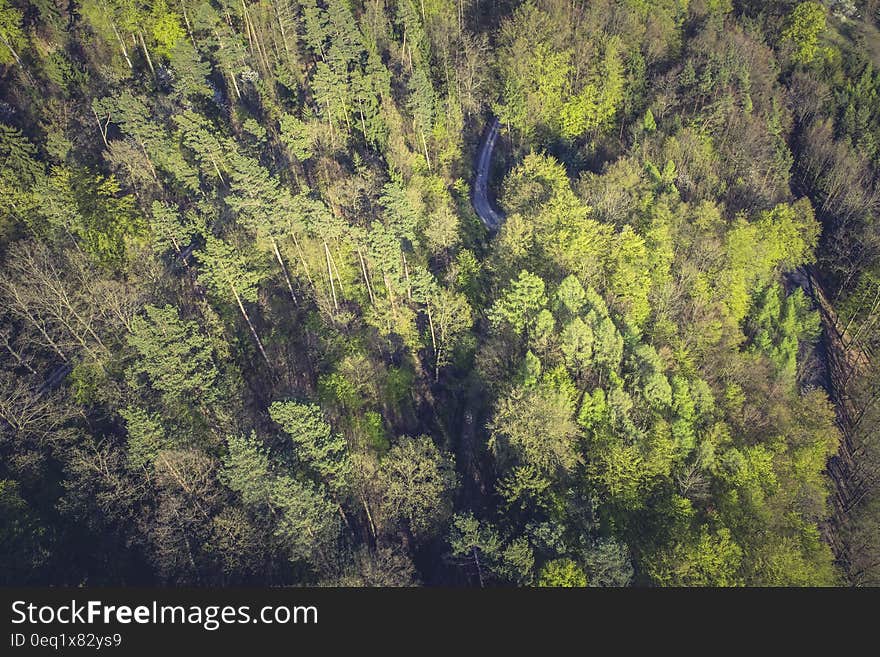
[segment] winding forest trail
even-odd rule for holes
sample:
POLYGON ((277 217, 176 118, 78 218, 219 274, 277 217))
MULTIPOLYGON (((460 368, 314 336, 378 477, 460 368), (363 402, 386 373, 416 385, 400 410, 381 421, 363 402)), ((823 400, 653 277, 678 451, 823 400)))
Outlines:
POLYGON ((488 198, 488 182, 492 155, 499 133, 500 123, 497 117, 493 117, 492 121, 482 140, 478 153, 475 179, 473 189, 472 203, 477 214, 486 227, 491 231, 497 230, 505 216, 493 208, 488 198))

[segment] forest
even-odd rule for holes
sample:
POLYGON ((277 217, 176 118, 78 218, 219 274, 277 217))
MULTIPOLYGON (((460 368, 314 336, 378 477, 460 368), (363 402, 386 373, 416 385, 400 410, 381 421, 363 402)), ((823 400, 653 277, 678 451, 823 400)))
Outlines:
POLYGON ((0 0, 0 586, 450 586, 455 587, 880 586, 880 2, 874 0, 47 0, 0 0), (478 150, 495 118, 499 129, 486 183, 500 225, 487 226, 473 207, 478 150))

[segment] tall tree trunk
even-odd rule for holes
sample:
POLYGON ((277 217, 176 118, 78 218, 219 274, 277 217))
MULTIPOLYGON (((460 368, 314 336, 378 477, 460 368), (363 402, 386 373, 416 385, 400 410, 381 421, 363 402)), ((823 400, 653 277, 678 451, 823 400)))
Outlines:
POLYGON ((314 281, 311 276, 309 269, 302 250, 297 239, 295 232, 291 231, 291 234, 300 259, 302 265, 306 276, 309 282, 313 288, 316 288, 314 281))
POLYGON ((361 266, 364 278, 365 283, 371 303, 371 304, 375 305, 375 301, 370 281, 365 262, 363 256, 359 247, 358 246, 357 252, 361 266))
POLYGON ((130 59, 125 46, 124 42, 121 37, 114 23, 111 19, 111 25, 115 35, 120 45, 122 52, 127 63, 133 71, 133 65, 130 59))
POLYGON ((186 9, 184 0, 180 0, 181 8, 188 34, 194 47, 197 48, 197 46, 188 16, 186 9))
POLYGON ((154 76, 157 74, 154 67, 148 50, 141 30, 138 30, 138 36, 143 50, 145 55, 146 60, 151 71, 154 76))
POLYGON ((268 358, 261 341, 244 306, 235 286, 232 281, 227 279, 242 314, 255 340, 259 350, 266 363, 271 367, 271 364, 268 358))
POLYGON ((298 305, 298 304, 292 285, 287 268, 282 257, 275 240, 273 237, 272 242, 273 249, 282 271, 294 305, 298 305))
POLYGON ((333 279, 333 273, 331 267, 330 253, 326 242, 324 242, 324 246, 325 250, 328 274, 330 281, 331 290, 334 307, 338 312, 339 309, 336 295, 335 286, 333 279))
POLYGON ((435 382, 439 381, 439 371, 441 354, 437 344, 434 326, 432 319, 432 315, 429 303, 426 306, 427 315, 429 322, 432 344, 435 355, 435 382))

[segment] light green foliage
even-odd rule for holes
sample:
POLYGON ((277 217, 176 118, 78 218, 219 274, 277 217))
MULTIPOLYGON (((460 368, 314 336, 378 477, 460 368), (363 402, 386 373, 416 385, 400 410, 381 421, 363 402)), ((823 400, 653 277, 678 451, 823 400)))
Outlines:
POLYGON ((794 50, 793 57, 796 63, 809 64, 815 59, 818 49, 818 42, 820 34, 824 31, 826 23, 826 8, 819 2, 807 1, 797 5, 787 19, 785 28, 782 33, 782 41, 790 43, 794 50))
POLYGON ((320 564, 323 560, 331 558, 341 530, 341 521, 334 505, 312 484, 301 482, 287 475, 276 477, 270 489, 270 504, 278 519, 274 533, 293 560, 303 560, 313 564, 320 564))
POLYGON ((560 346, 565 358, 566 365, 577 375, 584 373, 592 362, 594 337, 592 329, 577 316, 562 330, 560 346))
POLYGON ((538 579, 537 585, 541 587, 561 587, 566 588, 587 587, 587 577, 583 570, 577 563, 570 559, 557 559, 545 563, 540 572, 538 579))
POLYGON ((587 293, 580 281, 574 276, 569 274, 560 284, 556 291, 556 298, 558 302, 570 315, 575 316, 580 315, 587 305, 588 301, 587 293))
POLYGON ((25 38, 22 29, 22 13, 15 7, 11 6, 8 0, 0 0, 0 64, 8 64, 19 63, 20 59, 19 50, 24 46, 25 38))
POLYGON ((625 80, 624 71, 619 52, 619 40, 612 36, 604 46, 601 64, 588 83, 561 108, 562 136, 574 140, 590 131, 606 127, 610 124, 623 100, 625 80))
POLYGON ((179 254, 188 247, 193 238, 198 233, 194 215, 190 215, 182 219, 177 208, 169 204, 154 200, 151 210, 150 224, 152 235, 153 248, 160 254, 172 250, 179 254))
POLYGON ((551 487, 551 480, 534 465, 514 466, 498 483, 496 487, 499 495, 509 507, 518 507, 526 511, 532 503, 539 507, 545 507, 548 500, 544 497, 551 487))
POLYGON ((580 280, 589 282, 600 279, 611 246, 612 228, 589 217, 590 209, 573 193, 563 166, 551 157, 545 155, 529 154, 505 179, 500 202, 509 215, 497 238, 498 267, 504 271, 517 266, 533 271, 547 278, 564 273, 576 274, 580 280))
POLYGON ((176 92, 186 99, 210 99, 214 92, 208 82, 208 78, 211 72, 211 65, 204 61, 188 39, 179 38, 167 54, 168 58, 175 75, 174 87, 176 92))
POLYGON ((38 160, 35 146, 17 129, 0 123, 0 240, 12 228, 16 219, 25 219, 35 208, 38 200, 29 192, 43 176, 43 167, 38 160))
POLYGON ((743 557, 743 551, 732 538, 729 530, 723 527, 716 531, 711 531, 706 525, 702 525, 698 533, 686 542, 678 543, 655 564, 651 568, 651 575, 659 584, 675 586, 731 586, 742 585, 743 581, 739 573, 743 557))
POLYGON ((748 311, 751 292, 766 282, 778 268, 789 270, 814 259, 813 251, 818 241, 819 227, 809 203, 805 199, 793 205, 781 204, 769 211, 763 212, 757 221, 750 223, 741 217, 736 219, 734 225, 728 233, 726 246, 727 266, 719 281, 722 297, 733 318, 740 322, 748 311))
POLYGON ((611 254, 611 265, 609 289, 616 303, 620 306, 622 314, 631 325, 636 328, 640 327, 647 318, 651 310, 648 298, 651 282, 648 263, 648 255, 644 240, 633 231, 630 226, 626 226, 614 239, 611 254))
POLYGON ((586 324, 592 331, 594 337, 593 346, 593 359, 596 365, 608 372, 617 372, 623 355, 624 340, 616 326, 604 310, 604 303, 589 311, 585 320, 586 324))
POLYGON ((872 473, 877 469, 874 365, 880 300, 876 186, 880 147, 880 77, 872 60, 871 20, 836 2, 833 22, 820 2, 791 2, 780 11, 727 0, 517 1, 486 22, 472 1, 247 0, 243 2, 84 0, 73 4, 0 0, 0 60, 4 89, 0 128, 0 486, 0 582, 21 585, 63 573, 70 582, 93 581, 96 558, 108 585, 133 578, 171 586, 411 585, 417 582, 481 586, 811 586, 880 581, 872 473), (505 218, 487 232, 472 206, 475 155, 489 100, 501 124, 487 184, 505 218), (837 409, 816 383, 826 359, 837 409), (808 297, 816 299, 829 339, 814 353, 820 318, 808 297), (837 413, 850 416, 845 442, 836 426, 837 413), (843 521, 830 514, 832 501, 848 510, 843 521))
POLYGON ((200 279, 214 295, 223 300, 231 300, 239 297, 247 301, 256 302, 258 287, 263 278, 262 272, 253 267, 240 251, 221 239, 208 235, 205 248, 196 252, 196 257, 200 264, 200 279))
POLYGON ((451 519, 448 539, 452 555, 456 557, 470 557, 476 553, 488 561, 497 557, 501 550, 501 541, 496 531, 491 525, 481 522, 471 514, 457 514, 451 519))
POLYGON ((121 267, 124 262, 129 245, 137 244, 144 237, 145 222, 136 210, 134 196, 122 193, 120 184, 113 176, 106 178, 99 176, 93 177, 84 171, 70 172, 59 170, 58 184, 69 186, 76 206, 76 210, 68 206, 75 222, 68 228, 81 239, 84 247, 100 264, 109 268, 121 267))
POLYGON ((801 342, 818 339, 820 329, 818 312, 810 310, 808 301, 802 289, 798 287, 791 295, 785 296, 779 284, 772 284, 757 294, 752 312, 745 322, 745 332, 751 336, 752 347, 768 356, 777 368, 789 380, 794 381, 796 375, 798 350, 801 342))
POLYGON ((520 537, 510 542, 502 553, 502 559, 499 570, 503 577, 508 581, 517 586, 526 586, 532 583, 535 560, 534 553, 526 537, 520 537))
POLYGON ((454 561, 476 576, 480 585, 485 586, 492 580, 520 586, 528 585, 532 583, 535 559, 533 550, 526 537, 519 537, 508 541, 502 540, 494 526, 489 523, 479 520, 471 513, 453 515, 447 539, 450 546, 450 555, 454 561))
POLYGON ((520 6, 502 26, 498 68, 502 83, 502 99, 495 109, 502 121, 520 130, 528 140, 560 136, 566 139, 574 139, 609 125, 623 99, 625 79, 620 53, 620 43, 616 37, 609 38, 600 49, 594 44, 580 42, 577 47, 587 49, 595 55, 587 71, 579 70, 581 64, 572 49, 574 35, 570 24, 559 22, 559 17, 530 1, 520 6), (566 43, 565 35, 573 38, 566 43))
POLYGON ((647 472, 644 465, 644 457, 637 446, 626 444, 620 439, 607 438, 597 444, 591 455, 591 469, 594 480, 601 491, 608 496, 612 503, 626 509, 636 509, 641 507, 647 472))
POLYGON ((507 324, 517 333, 522 333, 534 320, 540 310, 544 307, 548 300, 545 291, 544 280, 523 269, 518 277, 495 303, 488 314, 490 321, 497 325, 507 324))
POLYGON ((430 330, 434 331, 435 353, 435 367, 437 371, 451 362, 453 352, 455 348, 467 334, 473 323, 473 316, 470 305, 464 295, 453 291, 441 286, 432 286, 432 291, 426 296, 427 307, 430 314, 430 330))
POLYGON ((643 130, 647 133, 652 133, 656 131, 657 127, 656 121, 654 116, 650 108, 647 109, 643 118, 642 125, 643 130))
POLYGON ((281 117, 279 123, 281 140, 295 158, 301 161, 306 161, 313 155, 314 141, 313 131, 310 125, 294 115, 285 113, 281 117))
POLYGON ((634 358, 637 378, 636 387, 651 407, 660 410, 667 408, 672 402, 673 390, 664 372, 664 367, 655 349, 649 345, 639 344, 634 350, 633 354, 634 358))
MULTIPOLYGON (((166 11, 161 13, 155 21, 152 28, 153 37, 157 45, 156 50, 157 54, 168 58, 178 42, 186 39, 186 33, 183 27, 181 18, 178 14, 166 11)), ((160 6, 165 3, 159 3, 160 6)))

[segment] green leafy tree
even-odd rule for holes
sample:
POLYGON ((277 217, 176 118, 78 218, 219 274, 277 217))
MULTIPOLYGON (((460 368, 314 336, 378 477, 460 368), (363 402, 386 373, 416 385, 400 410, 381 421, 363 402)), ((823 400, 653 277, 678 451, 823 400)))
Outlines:
POLYGON ((683 586, 733 586, 742 585, 743 581, 739 573, 743 557, 743 551, 733 539, 729 530, 723 527, 716 531, 712 531, 703 524, 699 531, 692 539, 677 544, 659 558, 658 563, 652 566, 652 574, 656 581, 662 585, 683 586))
POLYGON ((8 64, 15 63, 22 67, 19 51, 24 47, 25 37, 22 28, 22 13, 16 8, 10 5, 9 0, 0 0, 0 64, 8 64))
POLYGON ((548 562, 543 566, 540 572, 537 585, 541 587, 563 587, 568 588, 587 587, 587 577, 583 570, 572 559, 557 559, 548 562))
POLYGON ((120 414, 126 422, 128 463, 132 469, 139 469, 147 467, 154 461, 161 450, 171 447, 169 439, 158 415, 148 413, 142 409, 135 407, 128 407, 120 411, 120 414))
POLYGON ((151 209, 150 226, 152 231, 153 247, 159 253, 164 253, 172 249, 179 255, 188 247, 198 231, 196 224, 191 215, 185 219, 181 218, 179 210, 175 206, 157 200, 153 202, 151 209))
POLYGON ((826 9, 820 2, 800 2, 789 15, 782 33, 782 42, 790 43, 794 51, 793 57, 796 63, 809 64, 815 59, 818 50, 818 40, 826 25, 826 9))
POLYGON ((391 527, 400 522, 418 539, 429 538, 437 533, 452 514, 452 502, 451 495, 457 483, 452 456, 440 452, 428 436, 413 438, 403 436, 382 459, 378 474, 379 487, 382 492, 381 513, 391 527))
POLYGON ((278 476, 272 483, 270 494, 270 504, 278 518, 274 533, 292 559, 305 561, 315 566, 331 563, 336 553, 336 545, 341 529, 341 521, 334 504, 313 484, 303 482, 286 475, 278 476))
POLYGON ((508 468, 518 464, 534 466, 543 476, 551 479, 561 472, 571 471, 580 461, 576 445, 577 427, 574 421, 574 404, 566 393, 544 385, 527 387, 518 387, 498 402, 490 427, 491 436, 489 446, 502 468, 508 468))

